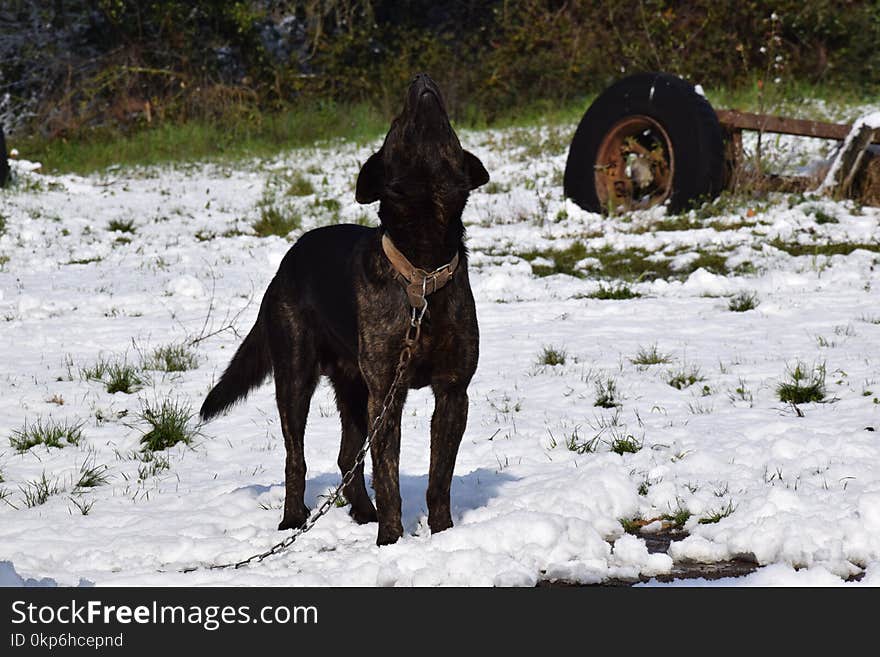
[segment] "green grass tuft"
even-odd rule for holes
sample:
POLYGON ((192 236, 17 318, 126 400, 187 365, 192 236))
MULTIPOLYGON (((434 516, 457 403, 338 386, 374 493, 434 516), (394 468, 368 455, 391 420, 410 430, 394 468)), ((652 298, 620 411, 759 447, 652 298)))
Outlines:
POLYGON ((638 535, 640 534, 643 523, 639 518, 632 519, 622 518, 619 521, 626 534, 638 535))
POLYGON ((111 361, 101 357, 92 366, 80 368, 80 377, 85 380, 102 381, 108 373, 111 366, 111 361))
POLYGON ((177 343, 157 347, 143 363, 143 369, 167 372, 183 372, 198 368, 198 360, 194 351, 187 344, 177 343))
POLYGON ((132 366, 122 363, 116 363, 111 366, 106 383, 106 391, 111 394, 119 392, 126 394, 132 394, 141 388, 144 384, 145 380, 139 372, 132 366))
POLYGON ((300 173, 296 173, 291 180, 286 192, 290 196, 307 196, 315 193, 314 187, 311 181, 300 173))
POLYGON ((787 372, 789 380, 778 384, 777 393, 781 402, 796 404, 824 401, 826 394, 826 369, 824 363, 809 368, 803 363, 798 360, 793 369, 789 368, 787 372))
POLYGON ((105 485, 109 480, 107 465, 95 465, 84 462, 80 468, 80 473, 74 488, 77 490, 105 485))
POLYGON ((566 351, 547 346, 543 348, 542 352, 539 356, 538 361, 538 365, 550 365, 548 366, 564 365, 566 362, 567 355, 566 351))
POLYGON ((335 216, 338 214, 342 207, 341 203, 338 199, 332 198, 317 199, 311 204, 316 208, 320 208, 335 216))
POLYGON ((50 483, 47 478, 44 470, 40 478, 26 483, 24 486, 19 486, 26 507, 31 508, 44 504, 50 496, 60 493, 61 489, 58 485, 57 480, 50 483))
POLYGON ((672 362, 672 358, 670 354, 663 353, 659 352, 656 343, 649 348, 641 347, 635 357, 630 359, 631 364, 645 367, 658 364, 668 364, 672 362))
POLYGON ((717 523, 722 519, 731 515, 736 509, 731 501, 724 507, 716 511, 712 511, 709 515, 698 520, 698 524, 713 524, 717 523))
POLYGON ((19 509, 7 498, 11 498, 11 491, 6 488, 0 488, 0 502, 5 504, 16 510, 19 509))
POLYGON ((689 510, 680 507, 673 513, 665 514, 660 518, 672 523, 677 528, 683 527, 690 518, 692 514, 689 510))
POLYGON ((601 379, 597 380, 595 385, 596 389, 596 398, 594 402, 594 406, 605 408, 613 408, 621 405, 618 396, 617 384, 614 378, 609 377, 606 379, 601 379))
POLYGON ((71 265, 83 265, 100 262, 104 259, 100 256, 91 257, 79 259, 72 259, 66 262, 66 264, 71 265))
POLYGON ((157 455, 153 452, 148 450, 141 453, 137 458, 141 463, 138 467, 138 480, 142 482, 149 478, 157 476, 161 473, 170 469, 170 461, 167 455, 157 455))
POLYGON ((808 213, 814 216, 817 224, 821 225, 828 224, 834 224, 839 223, 838 218, 826 212, 819 208, 809 208, 808 213))
POLYGON ((614 436, 609 445, 611 451, 619 455, 622 455, 628 453, 636 453, 642 449, 644 442, 635 438, 632 434, 626 434, 624 435, 618 435, 614 436))
POLYGON ((190 426, 190 421, 195 417, 195 413, 188 403, 177 400, 166 398, 157 404, 145 403, 138 418, 150 428, 141 437, 141 450, 150 452, 161 451, 180 443, 189 445, 198 433, 197 429, 190 426))
POLYGON ((57 421, 50 419, 44 422, 41 417, 29 425, 26 421, 21 429, 13 431, 9 440, 11 447, 19 453, 23 453, 36 446, 41 445, 51 447, 62 448, 67 444, 77 445, 82 438, 82 423, 73 423, 67 420, 57 421))
POLYGON ((666 382, 671 386, 679 390, 686 388, 698 382, 704 381, 705 377, 702 376, 698 367, 693 366, 689 368, 685 367, 669 372, 669 377, 666 382))
POLYGON ((131 394, 137 391, 147 382, 145 377, 139 372, 137 368, 123 361, 110 361, 102 358, 93 366, 82 370, 83 378, 104 383, 106 391, 111 394, 119 392, 126 394, 131 394))
POLYGON ((83 379, 104 383, 107 392, 113 394, 120 392, 127 394, 131 394, 135 392, 148 382, 146 377, 134 366, 129 364, 124 360, 111 360, 101 356, 92 366, 82 368, 80 372, 83 379))
POLYGON ((595 291, 587 295, 587 298, 602 300, 626 300, 641 297, 641 294, 632 290, 629 286, 622 284, 614 286, 605 286, 600 284, 599 288, 595 291))
POLYGON ((301 221, 299 217, 291 213, 291 210, 285 210, 273 205, 269 205, 261 208, 261 212, 260 217, 252 226, 257 236, 262 237, 274 236, 285 237, 291 232, 301 227, 301 221))
POLYGON ((729 301, 728 305, 728 309, 733 312, 744 312, 755 309, 760 303, 756 293, 754 292, 740 292, 732 297, 729 301))
POLYGON ((94 500, 88 501, 71 496, 69 499, 80 512, 84 516, 89 514, 91 510, 94 505, 94 500))
POLYGON ((578 454, 594 453, 599 445, 599 435, 593 438, 582 442, 579 435, 579 427, 575 427, 571 433, 565 436, 565 444, 568 450, 572 451, 578 454))
POLYGON ((749 407, 752 407, 754 401, 753 394, 747 386, 746 382, 741 376, 738 382, 738 386, 730 393, 727 394, 733 403, 744 402, 748 403, 749 407))
POLYGON ((126 220, 112 219, 108 225, 107 230, 111 232, 135 233, 134 222, 133 220, 126 220))

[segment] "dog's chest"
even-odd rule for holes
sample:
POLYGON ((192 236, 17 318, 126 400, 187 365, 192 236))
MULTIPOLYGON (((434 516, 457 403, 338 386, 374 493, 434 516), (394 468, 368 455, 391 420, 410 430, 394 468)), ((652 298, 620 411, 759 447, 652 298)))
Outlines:
POLYGON ((412 387, 422 387, 440 379, 451 383, 470 380, 476 368, 477 362, 476 335, 471 336, 468 331, 460 331, 450 322, 428 322, 424 328, 414 351, 411 383, 412 387))
MULTIPOLYGON (((450 303, 450 299, 429 298, 429 309, 423 321, 418 339, 413 349, 409 370, 410 387, 419 388, 442 380, 452 383, 469 381, 476 369, 479 339, 472 297, 466 295, 470 304, 450 303)), ((360 307, 359 326, 358 361, 364 373, 386 370, 398 363, 410 321, 410 311, 404 300, 398 297, 389 303, 376 301, 360 307)))

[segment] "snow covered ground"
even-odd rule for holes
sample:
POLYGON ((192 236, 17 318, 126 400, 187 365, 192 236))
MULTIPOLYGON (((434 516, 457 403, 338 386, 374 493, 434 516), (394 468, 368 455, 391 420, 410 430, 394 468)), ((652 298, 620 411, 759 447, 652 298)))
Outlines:
MULTIPOLYGON (((195 440, 146 457, 141 449, 143 408, 168 400, 197 408, 237 345, 252 323, 264 290, 291 241, 305 230, 335 221, 375 222, 375 208, 355 205, 353 188, 359 165, 376 145, 326 144, 267 161, 110 171, 90 177, 40 175, 19 161, 15 188, 0 193, 0 422, 0 563, 1 582, 116 585, 530 585, 547 580, 588 583, 664 575, 677 563, 752 558, 761 568, 727 585, 880 583, 880 210, 826 199, 780 196, 769 203, 722 203, 688 217, 667 217, 660 208, 619 219, 589 214, 561 198, 561 178, 572 127, 463 133, 462 142, 484 160, 493 182, 474 193, 466 211, 473 283, 481 329, 481 361, 470 391, 470 418, 456 467, 452 493, 455 528, 434 536, 427 531, 425 502, 431 394, 414 390, 404 411, 401 468, 405 537, 393 547, 375 547, 376 525, 354 525, 344 508, 335 508, 284 554, 240 571, 174 572, 183 567, 245 558, 278 542, 284 454, 270 382, 223 417, 201 428, 195 440), (81 429, 78 443, 16 451, 12 444, 24 428, 64 421, 81 429), (128 363, 146 379, 138 389, 112 394, 82 373, 100 363, 128 363), (783 403, 777 390, 798 366, 826 382, 823 402, 783 403), (191 348, 197 367, 172 373, 142 369, 154 349, 206 337, 191 348), (302 219, 289 238, 255 236, 251 226, 269 207, 302 219), (643 534, 677 522, 688 536, 663 553, 649 553, 643 538, 623 529, 644 524, 643 534), (642 296, 618 300, 593 298, 595 292, 621 289, 620 273, 631 273, 625 289, 642 296), (733 313, 728 303, 738 293, 758 299, 755 309, 733 313), (76 487, 84 472, 98 474, 96 485, 76 487), (609 408, 594 405, 604 390, 609 408), (640 365, 651 354, 666 362, 640 365)), ((338 421, 331 390, 323 383, 313 399, 306 439, 309 507, 337 484, 338 421)), ((804 160, 823 144, 814 140, 782 140, 777 147, 804 160)))

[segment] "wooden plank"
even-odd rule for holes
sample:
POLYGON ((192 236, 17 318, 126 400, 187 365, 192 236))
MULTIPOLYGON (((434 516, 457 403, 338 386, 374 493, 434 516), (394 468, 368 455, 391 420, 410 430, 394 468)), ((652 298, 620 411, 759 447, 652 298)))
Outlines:
POLYGON ((790 118, 771 115, 742 112, 735 110, 718 110, 716 112, 720 124, 729 130, 750 130, 829 139, 841 141, 845 139, 851 130, 851 126, 846 124, 838 124, 816 121, 790 118))
POLYGON ((836 198, 840 199, 848 196, 865 154, 866 150, 874 139, 880 138, 880 129, 874 129, 871 125, 863 124, 856 128, 851 138, 845 142, 821 188, 825 192, 830 193, 836 198))
POLYGON ((725 132, 724 144, 725 148, 723 178, 722 184, 725 189, 734 187, 737 183, 738 164, 742 161, 743 155, 742 134, 742 130, 730 130, 725 132))
POLYGON ((880 207, 880 148, 876 152, 866 151, 863 161, 860 168, 864 175, 859 175, 855 182, 855 186, 852 191, 854 198, 867 205, 876 206, 880 207))
POLYGON ((0 127, 0 187, 4 187, 10 178, 10 168, 8 163, 7 156, 5 137, 2 124, 0 127))

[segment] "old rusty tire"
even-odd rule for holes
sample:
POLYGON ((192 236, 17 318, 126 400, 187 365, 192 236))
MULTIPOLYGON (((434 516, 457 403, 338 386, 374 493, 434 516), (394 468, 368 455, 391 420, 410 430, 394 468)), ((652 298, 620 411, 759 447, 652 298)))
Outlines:
POLYGON ((672 213, 681 211, 697 201, 714 198, 721 191, 724 162, 722 131, 714 111, 706 99, 695 91, 693 86, 677 77, 662 73, 643 73, 622 79, 601 94, 589 108, 580 123, 570 146, 564 180, 564 193, 587 211, 613 213, 647 208, 664 202, 672 213))
POLYGON ((662 203, 670 196, 675 165, 674 155, 668 135, 661 125, 649 116, 633 115, 622 119, 612 126, 599 143, 594 170, 596 193, 600 206, 614 212, 646 208, 662 203))

